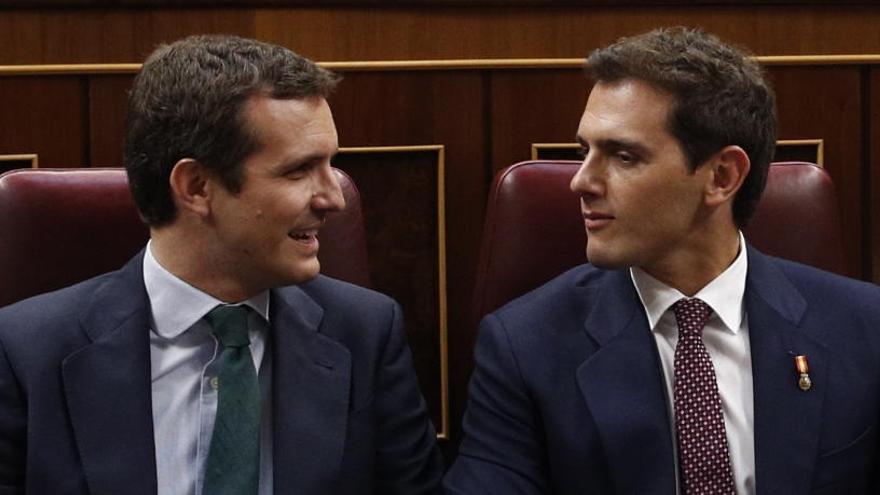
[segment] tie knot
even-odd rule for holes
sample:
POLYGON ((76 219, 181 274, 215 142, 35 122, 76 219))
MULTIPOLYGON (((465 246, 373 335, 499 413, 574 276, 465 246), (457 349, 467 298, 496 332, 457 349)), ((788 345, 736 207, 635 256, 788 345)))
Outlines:
POLYGON ((206 318, 212 327, 216 336, 224 347, 244 347, 250 344, 248 332, 247 319, 249 310, 247 306, 243 305, 218 305, 207 314, 206 318))
POLYGON ((672 306, 679 329, 680 334, 685 336, 694 335, 700 335, 712 312, 711 307, 699 298, 682 298, 672 306))

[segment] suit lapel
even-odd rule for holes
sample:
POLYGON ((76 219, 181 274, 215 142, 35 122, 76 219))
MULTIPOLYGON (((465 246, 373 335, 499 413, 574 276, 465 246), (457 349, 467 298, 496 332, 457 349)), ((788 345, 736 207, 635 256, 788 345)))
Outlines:
POLYGON ((92 343, 67 357, 62 364, 62 378, 72 426, 90 490, 95 493, 156 493, 157 488, 152 419, 149 338, 149 305, 143 282, 141 253, 99 288, 79 322, 92 343))
POLYGON ((675 469, 672 436, 664 383, 655 345, 635 289, 626 270, 607 273, 610 280, 596 288, 596 302, 585 323, 586 332, 594 339, 599 347, 578 369, 577 379, 588 408, 595 422, 604 447, 616 491, 623 493, 675 493, 675 469))
POLYGON ((767 257, 749 247, 748 258, 749 266, 745 301, 749 327, 754 391, 754 427, 756 482, 758 493, 766 494, 785 493, 808 493, 818 446, 818 434, 824 397, 824 385, 827 372, 827 350, 822 344, 821 335, 816 335, 800 323, 808 306, 800 293, 767 257), (795 355, 807 355, 813 387, 805 392, 798 387, 794 361, 795 355))
POLYGON ((344 449, 348 417, 351 370, 351 357, 347 348, 317 331, 323 317, 323 309, 299 288, 288 288, 272 292, 271 314, 273 345, 273 451, 274 489, 276 493, 327 493, 327 483, 339 473, 344 449))

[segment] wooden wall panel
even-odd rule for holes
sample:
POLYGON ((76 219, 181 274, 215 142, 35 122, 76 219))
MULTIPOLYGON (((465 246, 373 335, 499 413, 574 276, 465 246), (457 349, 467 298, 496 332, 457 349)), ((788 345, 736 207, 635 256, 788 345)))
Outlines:
POLYGON ((701 6, 634 6, 627 8, 592 6, 492 7, 315 7, 238 8, 225 7, 176 9, 169 8, 4 10, 0 18, 0 64, 17 64, 138 62, 158 43, 194 33, 221 32, 254 37, 280 43, 317 60, 379 60, 582 57, 591 50, 623 36, 639 33, 661 25, 698 25, 729 40, 749 47, 759 55, 880 53, 880 5, 820 5, 798 6, 773 5, 701 6))
MULTIPOLYGON (((393 6, 412 6, 426 8, 461 5, 506 7, 521 6, 562 6, 569 5, 592 6, 625 6, 629 7, 683 5, 683 0, 395 0, 393 6)), ((169 0, 1 0, 0 7, 74 7, 83 9, 109 7, 165 7, 169 0)), ((255 5, 272 6, 313 6, 315 0, 175 0, 175 5, 180 7, 187 6, 197 7, 207 6, 251 7, 255 5)), ((829 0, 691 0, 687 3, 692 6, 711 5, 794 5, 798 6, 824 4, 829 0)), ((385 2, 381 0, 324 0, 320 3, 324 6, 351 6, 360 5, 376 8, 386 8, 393 2, 385 2)), ((863 5, 867 3, 863 0, 843 0, 835 3, 839 5, 863 5)))
POLYGON ((11 170, 27 168, 38 168, 38 155, 34 153, 29 154, 0 154, 0 174, 11 170))
POLYGON ((867 171, 866 181, 870 184, 870 194, 866 204, 868 220, 865 224, 869 230, 868 234, 872 248, 871 253, 872 264, 871 271, 867 273, 874 282, 880 283, 880 68, 872 68, 869 72, 868 81, 870 85, 869 91, 865 91, 869 99, 864 109, 869 114, 865 121, 869 143, 866 149, 868 155, 863 169, 867 171))
POLYGON ((841 210, 844 241, 848 264, 848 275, 859 277, 862 273, 867 254, 864 250, 862 224, 864 218, 862 184, 862 166, 863 161, 862 138, 862 124, 861 77, 859 68, 852 66, 833 67, 769 67, 768 75, 777 94, 777 104, 779 119, 779 139, 809 139, 818 138, 824 140, 824 166, 834 180, 837 187, 841 210))
POLYGON ((0 12, 0 64, 24 64, 121 63, 141 62, 158 44, 196 33, 227 33, 253 37, 253 11, 249 9, 102 9, 83 10, 58 9, 54 10, 13 10, 0 12))
POLYGON ((53 77, 28 76, 0 78, 0 154, 38 153, 40 167, 67 167, 88 166, 86 82, 84 77, 53 77))
POLYGON ((775 54, 880 53, 880 33, 876 28, 880 20, 880 6, 752 6, 682 6, 617 8, 596 6, 476 8, 449 7, 440 9, 410 8, 359 9, 355 8, 320 9, 263 9, 257 11, 255 36, 287 45, 323 60, 361 60, 582 57, 591 50, 624 36, 639 33, 663 25, 683 25, 700 26, 729 40, 750 47, 756 54, 775 54))
POLYGON ((531 144, 536 143, 553 143, 574 142, 580 118, 583 112, 591 85, 580 69, 528 71, 520 70, 498 71, 492 73, 491 95, 491 109, 492 121, 491 132, 492 154, 491 159, 493 174, 505 167, 519 161, 531 159, 531 144))
MULTIPOLYGON (((485 75, 475 71, 448 71, 406 72, 391 71, 374 73, 362 72, 343 73, 344 79, 337 93, 330 101, 334 114, 342 147, 440 144, 445 147, 447 283, 451 394, 452 439, 457 438, 466 395, 466 383, 470 370, 471 349, 470 345, 469 312, 472 297, 487 189, 491 176, 486 167, 487 159, 485 135, 487 127, 485 75)), ((454 446, 444 446, 447 456, 454 452, 454 446)), ((398 204, 401 212, 411 207, 407 204, 398 204)), ((420 253, 426 260, 432 254, 420 253)))
POLYGON ((89 110, 90 116, 89 133, 91 157, 89 162, 91 167, 123 167, 124 126, 127 96, 133 80, 133 75, 94 75, 89 77, 89 110))
POLYGON ((445 296, 445 267, 438 263, 441 245, 445 238, 437 221, 443 202, 437 194, 442 188, 437 179, 443 169, 443 149, 424 149, 420 146, 387 152, 371 149, 340 153, 333 163, 351 176, 360 191, 367 234, 370 275, 374 288, 395 298, 402 306, 414 363, 428 407, 439 433, 443 434, 445 400, 443 386, 446 380, 444 351, 447 329, 444 325, 446 307, 441 306, 441 291, 445 296))

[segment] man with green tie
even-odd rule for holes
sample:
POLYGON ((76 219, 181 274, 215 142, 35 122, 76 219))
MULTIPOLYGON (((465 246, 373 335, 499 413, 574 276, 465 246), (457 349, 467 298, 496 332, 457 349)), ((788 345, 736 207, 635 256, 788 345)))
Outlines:
POLYGON ((327 215, 344 207, 344 200, 330 161, 339 145, 327 98, 337 83, 336 76, 283 47, 230 36, 193 36, 156 49, 137 76, 129 97, 125 159, 132 194, 152 237, 145 249, 120 270, 0 310, 0 493, 42 494, 81 493, 170 494, 421 494, 435 491, 442 473, 441 460, 405 339, 400 308, 387 296, 319 275, 317 235, 327 215))

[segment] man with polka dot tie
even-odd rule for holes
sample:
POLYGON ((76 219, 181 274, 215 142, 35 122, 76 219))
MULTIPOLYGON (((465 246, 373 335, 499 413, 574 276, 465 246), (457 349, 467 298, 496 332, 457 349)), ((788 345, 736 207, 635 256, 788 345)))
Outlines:
POLYGON ((663 28, 593 51, 585 66, 594 83, 577 134, 585 158, 570 187, 580 197, 587 238, 586 253, 589 263, 575 268, 487 316, 481 325, 460 454, 444 481, 447 494, 734 494, 878 493, 878 420, 880 416, 880 288, 768 256, 751 247, 742 233, 763 191, 777 136, 774 97, 754 59, 698 29, 663 28))

